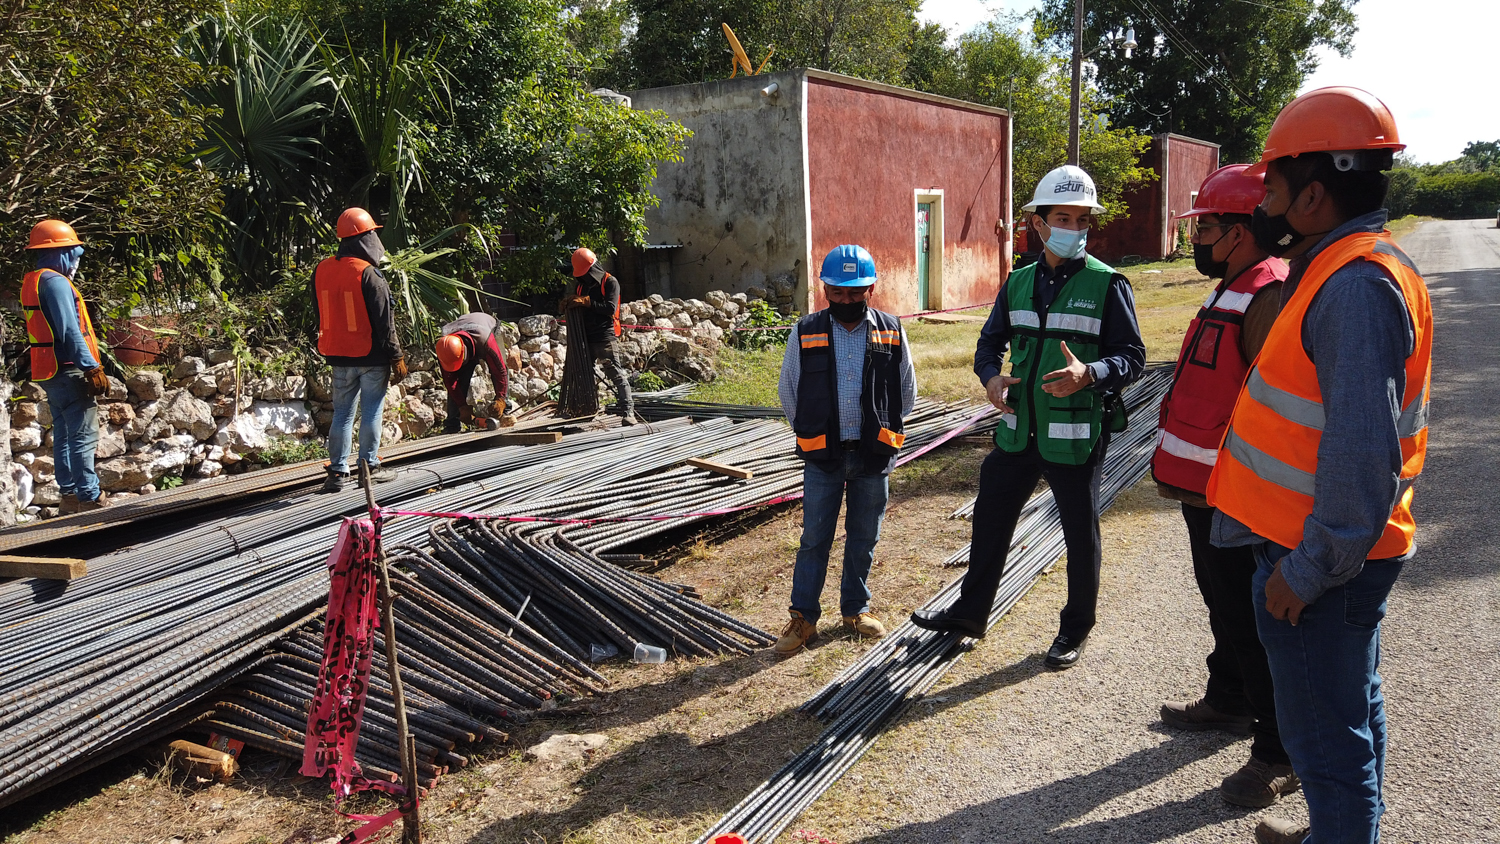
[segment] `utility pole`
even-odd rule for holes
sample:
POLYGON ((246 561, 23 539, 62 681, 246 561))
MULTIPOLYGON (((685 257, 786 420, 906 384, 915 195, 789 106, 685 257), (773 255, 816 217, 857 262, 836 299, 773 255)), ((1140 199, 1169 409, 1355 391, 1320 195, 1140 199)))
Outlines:
POLYGON ((1072 70, 1072 82, 1070 112, 1068 158, 1068 163, 1077 166, 1079 162, 1080 125, 1080 106, 1082 63, 1083 59, 1084 0, 1074 0, 1074 20, 1072 70))

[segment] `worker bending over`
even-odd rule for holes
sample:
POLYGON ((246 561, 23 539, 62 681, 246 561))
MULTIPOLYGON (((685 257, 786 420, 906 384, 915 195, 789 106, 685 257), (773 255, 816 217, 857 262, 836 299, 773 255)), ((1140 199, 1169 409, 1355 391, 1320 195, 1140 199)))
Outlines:
POLYGON ((794 654, 816 637, 821 598, 841 503, 847 502, 840 599, 843 626, 859 637, 883 637, 885 626, 870 612, 868 579, 889 496, 888 477, 904 440, 903 419, 913 408, 916 391, 914 367, 903 327, 895 316, 869 307, 868 298, 877 276, 872 256, 861 246, 846 245, 835 248, 824 260, 820 274, 828 307, 801 319, 790 333, 779 380, 779 400, 796 436, 795 454, 804 460, 803 529, 793 571, 790 618, 773 650, 782 657, 794 654))
POLYGON ((489 416, 497 420, 500 427, 514 426, 514 418, 507 414, 508 375, 498 335, 498 321, 488 313, 476 312, 467 314, 443 326, 435 348, 447 396, 447 415, 444 425, 444 433, 459 433, 462 423, 473 423, 473 414, 467 403, 471 381, 481 359, 487 365, 496 397, 489 407, 489 416))
POLYGON ((1197 271, 1219 281, 1187 328, 1170 388, 1160 407, 1158 444, 1151 463, 1160 496, 1179 501, 1189 537, 1193 574, 1207 609, 1213 648, 1207 657, 1208 679, 1203 697, 1193 701, 1168 701, 1160 708, 1161 721, 1176 728, 1254 734, 1249 761, 1221 783, 1221 795, 1231 804, 1264 808, 1300 786, 1278 734, 1272 678, 1257 632, 1250 589, 1257 563, 1249 546, 1219 548, 1210 542, 1214 512, 1204 494, 1236 397, 1277 316, 1288 266, 1256 245, 1250 229, 1252 213, 1266 195, 1263 176, 1246 174, 1249 165, 1237 164, 1215 170, 1201 185, 1192 210, 1181 216, 1198 218, 1192 240, 1197 271))
POLYGON ((1125 419, 1117 394, 1143 372, 1145 351, 1135 315, 1133 295, 1127 279, 1085 252, 1088 229, 1102 209, 1091 177, 1077 166, 1065 165, 1044 175, 1025 211, 1046 245, 1040 261, 1009 274, 978 340, 974 368, 991 403, 1003 412, 996 434, 996 449, 984 460, 972 520, 971 558, 960 596, 948 610, 913 612, 912 623, 927 629, 958 632, 977 638, 984 637, 1020 512, 1043 476, 1055 497, 1067 550, 1068 599, 1060 614, 1060 629, 1045 657, 1046 666, 1059 670, 1074 666, 1095 623, 1100 572, 1099 485, 1110 433, 1123 430, 1125 419), (1011 375, 1000 372, 1007 348, 1011 375))
POLYGON ((1381 101, 1361 89, 1335 86, 1304 93, 1282 109, 1270 130, 1261 160, 1246 173, 1265 172, 1266 196, 1252 216, 1251 229, 1258 248, 1290 262, 1283 307, 1241 389, 1207 486, 1207 502, 1217 508, 1210 540, 1221 547, 1250 547, 1257 562, 1252 586, 1258 633, 1268 658, 1281 738, 1306 798, 1309 825, 1267 817, 1255 830, 1260 844, 1379 842, 1387 730, 1380 674, 1380 627, 1394 582, 1415 551, 1414 488, 1427 448, 1433 317, 1425 281, 1386 230, 1385 200, 1394 153, 1402 149, 1393 115, 1381 101))
POLYGON ((95 454, 99 438, 97 409, 94 398, 108 393, 109 381, 102 367, 100 348, 83 298, 73 283, 84 248, 72 226, 60 220, 43 220, 31 230, 27 249, 35 255, 35 269, 24 276, 20 294, 30 349, 31 380, 40 384, 45 392, 53 421, 52 437, 55 476, 62 494, 60 513, 64 515, 107 506, 95 469, 95 454))
POLYGON ((572 296, 566 303, 570 331, 583 330, 586 334, 592 359, 600 363, 615 392, 623 425, 634 425, 637 421, 633 408, 633 399, 629 383, 620 364, 618 342, 622 329, 619 317, 621 292, 618 280, 599 265, 595 253, 586 248, 578 248, 571 255, 572 271, 576 281, 572 296))
POLYGON ((323 492, 339 492, 351 477, 348 461, 357 402, 360 418, 358 459, 368 464, 372 481, 381 482, 395 478, 394 470, 380 466, 378 454, 382 431, 383 405, 388 385, 404 380, 408 372, 395 326, 394 299, 378 264, 386 251, 376 232, 380 228, 365 209, 349 208, 341 214, 336 225, 340 242, 337 254, 320 262, 313 275, 313 303, 319 326, 317 349, 332 368, 333 415, 328 442, 330 460, 323 492))

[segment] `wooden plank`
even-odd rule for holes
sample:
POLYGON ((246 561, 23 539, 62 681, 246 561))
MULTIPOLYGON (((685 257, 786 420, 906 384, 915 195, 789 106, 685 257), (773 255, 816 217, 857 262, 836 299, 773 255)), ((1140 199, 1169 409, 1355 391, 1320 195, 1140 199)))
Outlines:
POLYGON ((560 432, 550 431, 548 432, 528 432, 500 433, 493 435, 493 441, 499 445, 524 445, 551 444, 561 441, 563 436, 560 432))
POLYGON ((87 574, 86 560, 74 558, 49 558, 8 555, 0 555, 0 577, 23 577, 60 580, 71 580, 87 574))
POLYGON ((749 479, 754 477, 753 471, 731 465, 708 460, 703 458, 692 458, 686 461, 690 465, 714 473, 740 479, 749 479))

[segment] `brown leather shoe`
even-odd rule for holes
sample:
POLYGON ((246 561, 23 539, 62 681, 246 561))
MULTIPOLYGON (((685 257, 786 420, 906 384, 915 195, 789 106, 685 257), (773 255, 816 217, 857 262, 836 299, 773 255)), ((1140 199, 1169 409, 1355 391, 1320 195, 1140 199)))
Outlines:
POLYGON ((61 495, 61 502, 59 506, 59 515, 64 516, 71 515, 79 512, 79 501, 75 493, 66 493, 61 495))
POLYGON ((1255 717, 1248 715, 1232 715, 1223 713, 1206 703, 1205 698, 1193 702, 1169 701, 1163 704, 1160 710, 1161 719, 1166 724, 1175 728, 1193 731, 1216 730, 1238 735, 1249 735, 1255 717))
POLYGON ((1244 766, 1224 779, 1221 786, 1221 794, 1226 801, 1237 806, 1260 808, 1272 806, 1281 796, 1293 793, 1300 788, 1300 780, 1290 765, 1271 764, 1252 756, 1244 766))
POLYGON ((1260 821, 1255 830, 1255 839, 1258 844, 1303 844, 1310 834, 1310 826, 1287 820, 1275 818, 1267 818, 1260 821))
POLYGON ((87 501, 79 500, 76 512, 87 512, 100 509, 109 506, 109 502, 105 494, 102 491, 97 498, 91 501, 87 501))
POLYGON ((869 612, 863 612, 853 617, 844 616, 842 620, 843 626, 850 631, 861 637, 868 638, 882 638, 886 633, 886 629, 881 621, 869 612))
POLYGON ((806 620, 798 611, 790 611, 791 618, 781 632, 781 636, 773 647, 773 651, 779 656, 790 656, 802 650, 806 644, 816 638, 817 632, 815 624, 806 620))

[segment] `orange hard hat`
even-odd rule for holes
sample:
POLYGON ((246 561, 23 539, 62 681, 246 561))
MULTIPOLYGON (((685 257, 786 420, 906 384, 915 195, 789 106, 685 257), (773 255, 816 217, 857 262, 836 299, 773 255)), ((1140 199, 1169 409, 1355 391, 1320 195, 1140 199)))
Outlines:
POLYGON ((40 222, 33 227, 30 233, 27 249, 40 249, 82 245, 75 231, 68 223, 54 219, 48 219, 40 222))
POLYGON ((455 371, 461 367, 464 361, 466 353, 462 340, 455 334, 450 334, 440 337, 436 342, 435 349, 436 355, 443 370, 449 372, 455 371))
POLYGON ((1268 163, 1274 159, 1314 152, 1334 153, 1342 151, 1379 150, 1400 151, 1406 147, 1399 138, 1394 118, 1385 104, 1368 92, 1355 87, 1337 86, 1317 89, 1298 96, 1281 110, 1269 131, 1261 161, 1249 168, 1248 176, 1263 173, 1268 163))
POLYGON ((340 239, 357 236, 366 232, 382 228, 376 224, 372 216, 364 208, 352 207, 345 210, 338 219, 336 230, 340 239))
POLYGON ((1223 214, 1250 215, 1265 197, 1266 190, 1263 175, 1245 175, 1250 165, 1242 164, 1232 164, 1218 169, 1208 176, 1200 187, 1191 210, 1178 216, 1182 218, 1198 216, 1204 214, 1223 214))
POLYGON ((596 263, 597 258, 594 252, 587 248, 578 248, 572 253, 571 260, 574 277, 580 277, 586 274, 591 267, 596 263))

